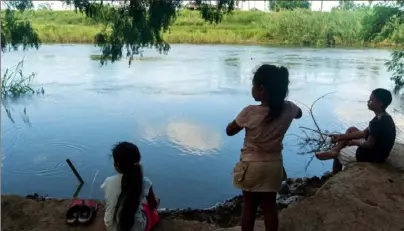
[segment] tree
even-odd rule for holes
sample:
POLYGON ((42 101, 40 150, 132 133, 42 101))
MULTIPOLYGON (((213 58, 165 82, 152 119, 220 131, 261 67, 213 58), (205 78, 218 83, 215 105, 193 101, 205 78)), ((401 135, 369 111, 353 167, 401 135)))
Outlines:
POLYGON ((6 8, 2 13, 1 28, 1 48, 2 52, 11 50, 15 50, 22 46, 24 50, 32 47, 38 48, 40 43, 39 38, 37 34, 34 30, 30 22, 26 20, 23 20, 17 16, 16 11, 22 11, 33 8, 32 2, 27 0, 23 0, 19 1, 4 1, 6 8))
POLYGON ((271 0, 269 6, 270 4, 270 9, 274 11, 285 10, 292 10, 298 8, 310 9, 311 7, 311 3, 307 0, 289 1, 277 1, 271 0))
POLYGON ((339 9, 342 10, 354 10, 356 6, 355 2, 352 0, 339 0, 339 9))
POLYGON ((356 10, 364 7, 364 4, 357 4, 352 0, 339 0, 339 5, 335 7, 332 8, 332 10, 356 10))
MULTIPOLYGON (((113 62, 125 57, 129 58, 129 63, 133 60, 134 56, 141 53, 143 48, 155 48, 160 52, 167 52, 170 48, 169 44, 164 41, 162 37, 162 32, 167 31, 175 19, 181 4, 182 0, 132 0, 110 1, 106 3, 102 1, 78 0, 62 0, 68 5, 74 6, 76 12, 83 13, 88 17, 104 25, 103 29, 95 36, 95 43, 101 50, 101 64, 103 64, 108 60, 113 62)), ((30 23, 19 18, 15 15, 15 10, 23 11, 27 9, 32 9, 33 5, 31 0, 20 0, 18 1, 7 1, 7 7, 4 18, 1 22, 2 29, 1 34, 1 46, 3 51, 10 47, 16 49, 22 45, 24 49, 32 47, 38 48, 40 42, 38 36, 33 29, 30 23)), ((235 0, 218 0, 216 5, 211 5, 209 0, 195 0, 202 18, 212 23, 219 23, 223 15, 230 12, 234 9, 235 4, 235 0)))
MULTIPOLYGON (((404 36, 399 32, 404 30, 403 21, 404 23, 404 0, 395 1, 395 4, 379 4, 373 7, 362 20, 362 35, 364 42, 379 41, 390 39, 395 42, 402 44, 404 41, 404 36)), ((404 86, 404 50, 400 50, 392 52, 390 61, 386 62, 386 65, 388 69, 392 74, 391 80, 395 83, 395 92, 399 92, 404 86)))
POLYGON ((38 6, 38 10, 48 10, 48 11, 52 10, 52 4, 50 3, 40 3, 38 6))
POLYGON ((394 92, 398 93, 404 86, 404 51, 402 50, 400 51, 396 51, 392 52, 391 57, 393 58, 389 61, 385 63, 388 69, 388 71, 393 72, 391 79, 394 83, 395 84, 394 91, 394 92))
MULTIPOLYGON (((84 13, 88 17, 104 25, 104 28, 95 37, 95 45, 101 48, 101 64, 104 64, 108 59, 112 62, 119 60, 123 57, 127 57, 130 64, 135 55, 141 54, 143 48, 155 48, 161 53, 167 52, 170 48, 169 44, 162 39, 162 32, 167 31, 175 19, 182 2, 181 0, 166 0, 162 1, 150 0, 133 0, 111 1, 120 3, 118 5, 110 3, 94 2, 87 0, 63 0, 69 5, 73 5, 77 11, 84 13)), ((199 0, 195 1, 202 18, 212 23, 218 23, 221 21, 223 14, 233 11, 235 4, 235 0, 218 0, 216 5, 211 5, 209 0, 199 0)))
MULTIPOLYGON (((391 57, 392 58, 390 61, 386 62, 386 66, 387 66, 389 71, 393 72, 393 74, 391 78, 395 84, 395 92, 399 92, 400 90, 404 88, 404 50, 400 50, 392 52, 391 57)), ((400 23, 404 23, 404 13, 403 9, 404 5, 404 0, 398 0, 397 2, 396 0, 396 5, 402 10, 396 14, 395 17, 395 21, 400 23)))
POLYGON ((361 22, 362 26, 362 32, 361 30, 362 39, 366 42, 370 42, 378 38, 383 40, 389 37, 394 29, 385 27, 391 22, 393 18, 400 14, 401 10, 396 6, 376 5, 363 17, 361 22))

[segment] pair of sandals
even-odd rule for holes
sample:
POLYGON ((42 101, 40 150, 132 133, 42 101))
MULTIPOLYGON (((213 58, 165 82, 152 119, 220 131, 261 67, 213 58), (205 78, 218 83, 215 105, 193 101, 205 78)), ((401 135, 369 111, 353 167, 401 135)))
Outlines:
POLYGON ((96 201, 92 200, 88 200, 74 199, 69 207, 69 208, 66 214, 66 223, 69 225, 81 224, 84 225, 90 224, 93 220, 95 216, 98 209, 98 205, 96 201))

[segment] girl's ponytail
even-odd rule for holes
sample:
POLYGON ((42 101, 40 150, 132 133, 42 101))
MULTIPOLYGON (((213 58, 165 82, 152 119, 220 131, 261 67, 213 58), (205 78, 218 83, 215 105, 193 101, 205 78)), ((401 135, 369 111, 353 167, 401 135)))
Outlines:
POLYGON ((259 85, 264 87, 267 100, 269 108, 268 117, 268 121, 272 121, 278 118, 282 114, 285 99, 288 93, 289 75, 288 69, 282 66, 278 67, 273 65, 265 64, 258 68, 254 75, 254 79, 253 80, 255 84, 259 85))
POLYGON ((139 164, 140 158, 140 154, 136 145, 127 142, 123 142, 116 145, 113 150, 113 155, 116 166, 118 167, 122 174, 121 185, 121 194, 119 195, 117 204, 115 209, 114 218, 118 231, 130 231, 135 223, 135 214, 140 205, 143 188, 143 173, 141 165, 139 164))

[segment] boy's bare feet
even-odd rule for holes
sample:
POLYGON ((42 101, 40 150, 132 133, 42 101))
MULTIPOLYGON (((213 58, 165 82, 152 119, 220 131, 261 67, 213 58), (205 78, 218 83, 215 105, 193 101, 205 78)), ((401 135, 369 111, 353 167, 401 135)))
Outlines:
POLYGON ((330 150, 330 151, 318 153, 315 154, 316 158, 320 160, 327 160, 336 158, 338 154, 338 152, 334 150, 330 150))

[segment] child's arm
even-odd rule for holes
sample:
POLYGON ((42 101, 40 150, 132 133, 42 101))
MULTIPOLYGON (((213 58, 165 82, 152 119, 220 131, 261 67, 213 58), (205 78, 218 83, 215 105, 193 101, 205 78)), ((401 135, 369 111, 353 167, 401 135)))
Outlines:
POLYGON ((302 116, 302 112, 301 108, 298 108, 298 111, 296 116, 295 119, 300 119, 302 116))
POLYGON ((358 131, 350 133, 337 135, 332 135, 334 142, 337 142, 345 140, 352 140, 365 138, 365 137, 369 131, 369 129, 367 128, 362 131, 358 131))
POLYGON ((158 208, 159 204, 158 200, 153 191, 153 189, 154 188, 150 187, 148 195, 146 197, 149 207, 152 210, 154 210, 158 208))
POLYGON ((226 130, 226 134, 229 136, 233 136, 240 132, 243 128, 238 125, 236 121, 237 120, 233 120, 232 122, 227 125, 226 130))
POLYGON ((370 129, 369 127, 362 132, 366 135, 368 132, 369 136, 365 142, 357 141, 351 141, 349 145, 353 145, 358 146, 362 148, 368 149, 373 148, 376 142, 376 140, 380 140, 385 134, 386 133, 383 119, 387 117, 382 117, 382 118, 370 123, 370 129))
POLYGON ((287 110, 291 115, 293 119, 300 119, 302 116, 302 112, 301 108, 296 105, 296 104, 291 101, 286 101, 287 108, 284 110, 287 110))
POLYGON ((362 148, 369 149, 373 147, 375 143, 375 138, 371 136, 369 136, 369 138, 365 141, 364 142, 359 140, 354 140, 350 141, 348 145, 351 146, 358 146, 362 148))
POLYGON ((248 116, 250 108, 248 105, 247 107, 243 108, 243 110, 237 115, 236 119, 227 125, 226 130, 226 134, 229 136, 233 136, 239 133, 242 129, 246 127, 248 123, 248 116))

